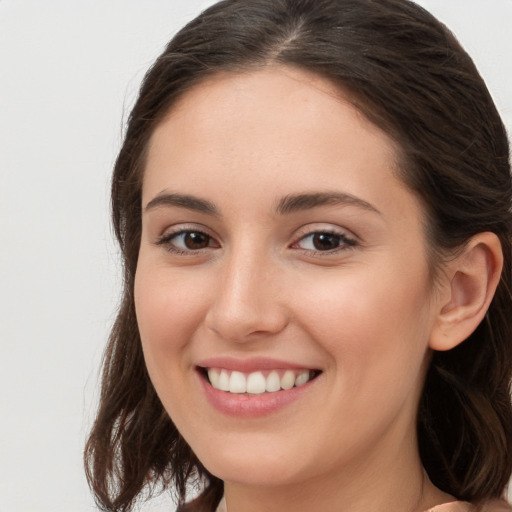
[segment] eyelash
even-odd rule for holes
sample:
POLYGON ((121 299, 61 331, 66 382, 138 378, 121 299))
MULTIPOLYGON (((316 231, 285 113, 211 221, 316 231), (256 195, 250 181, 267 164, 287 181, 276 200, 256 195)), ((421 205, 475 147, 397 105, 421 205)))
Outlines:
POLYGON ((179 248, 172 244, 172 241, 179 237, 184 235, 191 234, 200 235, 208 238, 209 244, 213 238, 205 232, 198 229, 181 229, 175 232, 169 233, 160 237, 156 243, 156 245, 160 246, 164 246, 165 250, 172 253, 180 255, 195 255, 208 248, 209 246, 204 248, 193 250, 195 249, 183 249, 179 248))
POLYGON ((291 247, 298 245, 301 242, 311 237, 311 238, 320 235, 325 235, 336 238, 339 245, 335 248, 326 250, 314 249, 300 249, 309 255, 320 256, 329 256, 355 247, 357 243, 355 239, 350 237, 345 234, 332 230, 327 229, 325 230, 319 229, 307 233, 300 237, 291 247))
MULTIPOLYGON (((325 230, 319 229, 307 233, 303 235, 289 247, 300 250, 309 255, 324 257, 335 254, 352 248, 358 245, 356 240, 344 234, 331 230, 325 230), (324 250, 316 249, 302 249, 296 246, 301 242, 307 239, 319 235, 325 235, 336 238, 339 245, 331 249, 324 250)), ((211 247, 210 245, 206 247, 198 249, 182 249, 173 245, 172 241, 181 236, 193 234, 207 237, 209 244, 214 240, 212 236, 205 232, 198 229, 179 229, 181 230, 164 235, 157 240, 156 245, 163 246, 167 251, 178 255, 191 256, 195 255, 211 247)))

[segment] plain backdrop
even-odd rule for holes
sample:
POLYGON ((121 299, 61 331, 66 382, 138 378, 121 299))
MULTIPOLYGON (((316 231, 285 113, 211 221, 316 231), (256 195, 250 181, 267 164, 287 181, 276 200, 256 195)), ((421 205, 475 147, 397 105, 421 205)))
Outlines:
MULTIPOLYGON (((198 0, 0 0, 0 512, 83 512, 96 510, 83 475, 81 455, 86 433, 92 421, 97 395, 99 361, 118 302, 120 278, 117 250, 113 241, 108 216, 108 191, 111 168, 121 141, 123 124, 136 95, 141 78, 173 33, 210 3, 198 0)), ((511 132, 512 128, 512 0, 424 0, 419 2, 433 12, 453 30, 477 63, 511 132)), ((169 499, 146 505, 142 510, 174 510, 169 499)))

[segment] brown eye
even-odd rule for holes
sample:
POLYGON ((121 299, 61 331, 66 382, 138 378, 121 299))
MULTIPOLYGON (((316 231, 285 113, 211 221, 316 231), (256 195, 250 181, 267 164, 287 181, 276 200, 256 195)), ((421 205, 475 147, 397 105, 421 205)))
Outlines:
POLYGON ((190 252, 199 251, 210 248, 218 248, 219 246, 213 238, 204 232, 189 230, 185 230, 166 235, 157 242, 157 245, 163 245, 168 251, 183 254, 190 252))
POLYGON ((355 240, 349 238, 345 235, 340 233, 326 232, 319 231, 317 232, 313 232, 300 239, 296 244, 299 248, 315 252, 333 252, 347 248, 356 245, 355 240))
POLYGON ((317 233, 312 236, 312 244, 316 250, 325 251, 336 249, 340 244, 341 241, 339 236, 334 234, 326 233, 317 233))
POLYGON ((187 249, 192 250, 198 250, 203 249, 208 247, 210 243, 210 237, 204 233, 198 232, 187 232, 182 234, 183 240, 183 244, 187 249))

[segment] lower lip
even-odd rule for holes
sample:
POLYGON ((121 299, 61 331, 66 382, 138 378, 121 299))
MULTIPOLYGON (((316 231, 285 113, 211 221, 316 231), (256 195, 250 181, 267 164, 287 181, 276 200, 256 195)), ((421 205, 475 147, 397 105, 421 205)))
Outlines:
POLYGON ((282 409, 296 401, 309 392, 312 386, 318 378, 313 379, 301 386, 292 388, 288 390, 284 390, 256 395, 246 394, 235 394, 213 388, 209 382, 199 373, 201 384, 208 400, 213 407, 222 413, 230 416, 243 417, 256 417, 268 415, 276 412, 282 409))

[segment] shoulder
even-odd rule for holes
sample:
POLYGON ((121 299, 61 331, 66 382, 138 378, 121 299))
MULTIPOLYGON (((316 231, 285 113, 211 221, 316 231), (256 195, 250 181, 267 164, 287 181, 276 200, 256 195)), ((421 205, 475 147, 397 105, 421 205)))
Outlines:
POLYGON ((458 501, 454 501, 439 505, 429 509, 424 512, 474 512, 476 511, 475 507, 471 504, 467 502, 458 501))
POLYGON ((467 502, 457 501, 443 504, 432 508, 424 512, 512 512, 511 506, 504 500, 492 500, 478 506, 467 502))
POLYGON ((505 500, 498 499, 492 500, 484 504, 479 508, 479 512, 512 512, 512 508, 509 503, 508 504, 505 500))
POLYGON ((226 512, 225 503, 224 497, 221 501, 217 507, 215 507, 215 503, 206 503, 201 495, 192 501, 188 502, 184 504, 175 511, 178 512, 209 512, 213 510, 216 512, 226 512))

